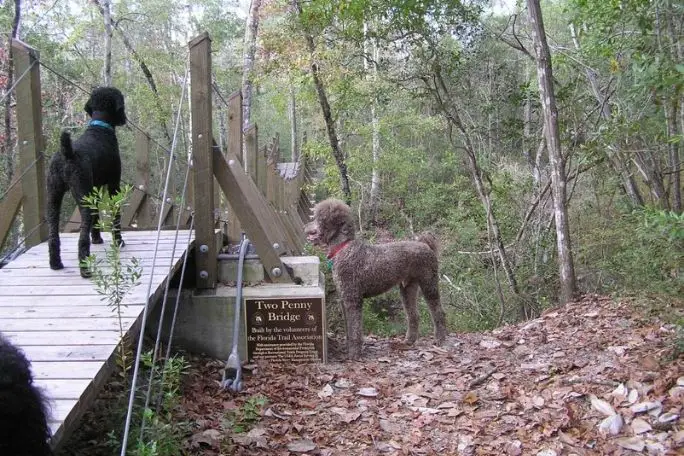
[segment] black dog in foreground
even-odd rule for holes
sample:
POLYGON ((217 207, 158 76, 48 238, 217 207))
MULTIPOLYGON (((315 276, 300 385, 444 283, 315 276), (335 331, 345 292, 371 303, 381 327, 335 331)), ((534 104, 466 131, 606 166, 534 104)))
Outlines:
POLYGON ((21 351, 0 334, 0 456, 49 456, 53 454, 49 444, 50 432, 47 420, 46 402, 38 388, 34 384, 29 362, 21 351))
MULTIPOLYGON (((101 87, 93 90, 84 108, 91 120, 86 131, 73 144, 69 132, 63 132, 60 139, 61 151, 53 155, 49 168, 47 179, 47 217, 49 228, 49 247, 50 267, 55 270, 64 268, 60 254, 59 224, 61 204, 65 193, 69 190, 79 205, 81 219, 80 234, 78 244, 78 258, 82 277, 90 277, 88 269, 83 267, 82 263, 90 254, 90 234, 94 244, 101 244, 103 240, 99 231, 96 227, 98 215, 82 205, 83 197, 89 195, 94 187, 105 187, 112 196, 120 191, 121 161, 115 127, 125 125, 126 121, 124 97, 118 89, 111 87, 101 87)), ((118 216, 114 223, 116 241, 123 247, 120 231, 120 219, 118 216)))

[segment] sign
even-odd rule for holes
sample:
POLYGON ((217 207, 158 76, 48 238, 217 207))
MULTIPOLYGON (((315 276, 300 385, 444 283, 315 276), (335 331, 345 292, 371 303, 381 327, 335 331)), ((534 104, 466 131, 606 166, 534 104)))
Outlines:
POLYGON ((245 300, 245 313, 247 348, 247 354, 249 362, 266 361, 277 363, 299 363, 326 362, 326 351, 325 314, 322 298, 288 298, 266 299, 255 298, 245 300))

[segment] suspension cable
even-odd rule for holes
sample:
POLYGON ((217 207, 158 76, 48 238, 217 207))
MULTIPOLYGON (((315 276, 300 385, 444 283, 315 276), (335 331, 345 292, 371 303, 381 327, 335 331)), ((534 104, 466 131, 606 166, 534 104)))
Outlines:
MULTIPOLYGON (((149 298, 151 291, 154 274, 152 274, 148 283, 145 306, 144 306, 139 337, 136 354, 135 363, 127 412, 123 439, 121 452, 121 456, 125 456, 127 447, 132 415, 137 381, 144 338, 144 334, 149 306, 149 298)), ((154 271, 156 264, 158 248, 163 220, 164 208, 165 207, 173 161, 169 159, 168 163, 159 217, 152 263, 151 270, 154 271)), ((180 119, 181 109, 179 109, 171 145, 171 153, 175 149, 180 119)), ((186 75, 183 84, 181 99, 181 103, 184 98, 187 87, 189 69, 186 66, 186 75)), ((144 412, 142 420, 144 421, 144 412)))
MULTIPOLYGON (((180 203, 181 210, 178 211, 173 248, 169 264, 169 270, 168 277, 172 273, 181 220, 184 211, 183 210, 188 182, 190 173, 190 166, 187 165, 183 186, 180 203)), ((170 284, 170 280, 166 280, 164 294, 162 300, 162 305, 160 313, 159 322, 153 353, 152 363, 153 369, 156 364, 159 348, 164 317, 166 312, 166 306, 170 284)), ((144 410, 148 408, 151 394, 154 369, 149 378, 145 400, 144 410)), ((183 101, 181 98, 179 108, 179 118, 182 111, 183 101)), ((142 436, 144 429, 144 414, 143 417, 143 423, 141 426, 140 435, 142 436)), ((162 371, 162 377, 163 379, 164 368, 162 371)), ((189 250, 189 244, 185 247, 189 250)), ((166 360, 163 366, 166 367, 166 360)), ((163 380, 162 387, 163 389, 163 380)))
POLYGON ((27 174, 38 161, 44 158, 43 152, 39 152, 34 160, 28 165, 24 169, 19 176, 13 179, 13 180, 4 192, 0 196, 0 201, 4 200, 9 193, 13 187, 20 183, 22 178, 27 174))
POLYGON ((0 100, 0 104, 2 104, 5 100, 14 90, 18 84, 29 72, 37 62, 37 60, 33 60, 29 66, 5 93, 0 100))

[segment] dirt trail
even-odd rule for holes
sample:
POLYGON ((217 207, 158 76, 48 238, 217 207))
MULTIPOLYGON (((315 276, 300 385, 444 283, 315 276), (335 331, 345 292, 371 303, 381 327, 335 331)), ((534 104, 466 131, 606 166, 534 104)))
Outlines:
POLYGON ((674 327, 639 315, 631 304, 615 302, 606 297, 588 296, 577 302, 549 311, 538 319, 490 332, 453 335, 442 349, 431 345, 429 338, 408 349, 397 340, 366 339, 363 362, 297 367, 261 366, 246 378, 245 393, 236 396, 216 390, 221 364, 211 360, 194 369, 187 385, 181 417, 199 424, 187 446, 192 454, 286 455, 293 454, 344 455, 561 455, 684 454, 684 357, 671 358, 676 336, 674 327), (246 401, 259 395, 269 399, 258 411, 262 418, 245 416, 246 401), (248 432, 229 434, 226 415, 247 427, 248 432))

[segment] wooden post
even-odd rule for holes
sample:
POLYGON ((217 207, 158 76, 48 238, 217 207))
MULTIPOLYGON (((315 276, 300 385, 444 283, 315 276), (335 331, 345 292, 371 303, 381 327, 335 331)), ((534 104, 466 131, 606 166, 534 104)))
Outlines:
POLYGON ((255 182, 258 188, 261 192, 265 198, 267 194, 267 177, 268 169, 266 157, 266 146, 260 150, 258 148, 257 151, 256 162, 257 178, 255 182))
MULTIPOLYGON (((243 126, 242 97, 242 92, 239 90, 230 95, 227 100, 228 108, 228 136, 227 153, 237 158, 244 171, 246 168, 243 145, 243 134, 242 130, 243 126)), ((230 241, 235 242, 239 242, 243 229, 237 216, 235 209, 231 204, 227 202, 229 216, 228 231, 227 235, 230 241)), ((225 195, 226 199, 229 196, 225 195)))
POLYGON ((25 173, 22 178, 23 208, 23 222, 26 247, 30 247, 38 244, 47 239, 48 235, 48 227, 44 220, 46 207, 45 194, 45 144, 42 132, 42 113, 39 56, 37 51, 18 40, 12 39, 12 46, 15 64, 16 96, 18 101, 16 108, 18 139, 21 169, 25 173))
POLYGON ((13 180, 10 190, 5 194, 5 198, 0 201, 0 214, 3 214, 0 218, 0 250, 1 250, 10 231, 14 220, 21 206, 22 200, 22 192, 20 184, 13 180))
POLYGON ((258 169, 257 171, 258 163, 258 127, 255 125, 250 125, 245 131, 245 169, 256 185, 258 178, 258 169))
POLYGON ((211 67, 211 40, 208 33, 204 32, 189 42, 191 85, 190 91, 191 99, 192 133, 194 184, 195 232, 196 289, 214 288, 217 280, 217 254, 214 230, 214 178, 213 161, 211 67))
POLYGON ((150 137, 144 132, 138 131, 136 135, 136 141, 135 145, 136 153, 136 184, 130 204, 124 208, 121 222, 123 227, 127 227, 131 225, 134 219, 137 219, 137 228, 147 228, 151 226, 150 196, 148 195, 150 178, 149 156, 150 150, 150 137))
POLYGON ((229 151, 224 157, 218 149, 214 151, 214 171, 218 182, 245 228, 250 240, 253 244, 270 280, 274 282, 291 282, 292 278, 280 259, 280 254, 286 253, 284 231, 278 217, 264 199, 252 181, 245 173, 237 157, 229 151))

